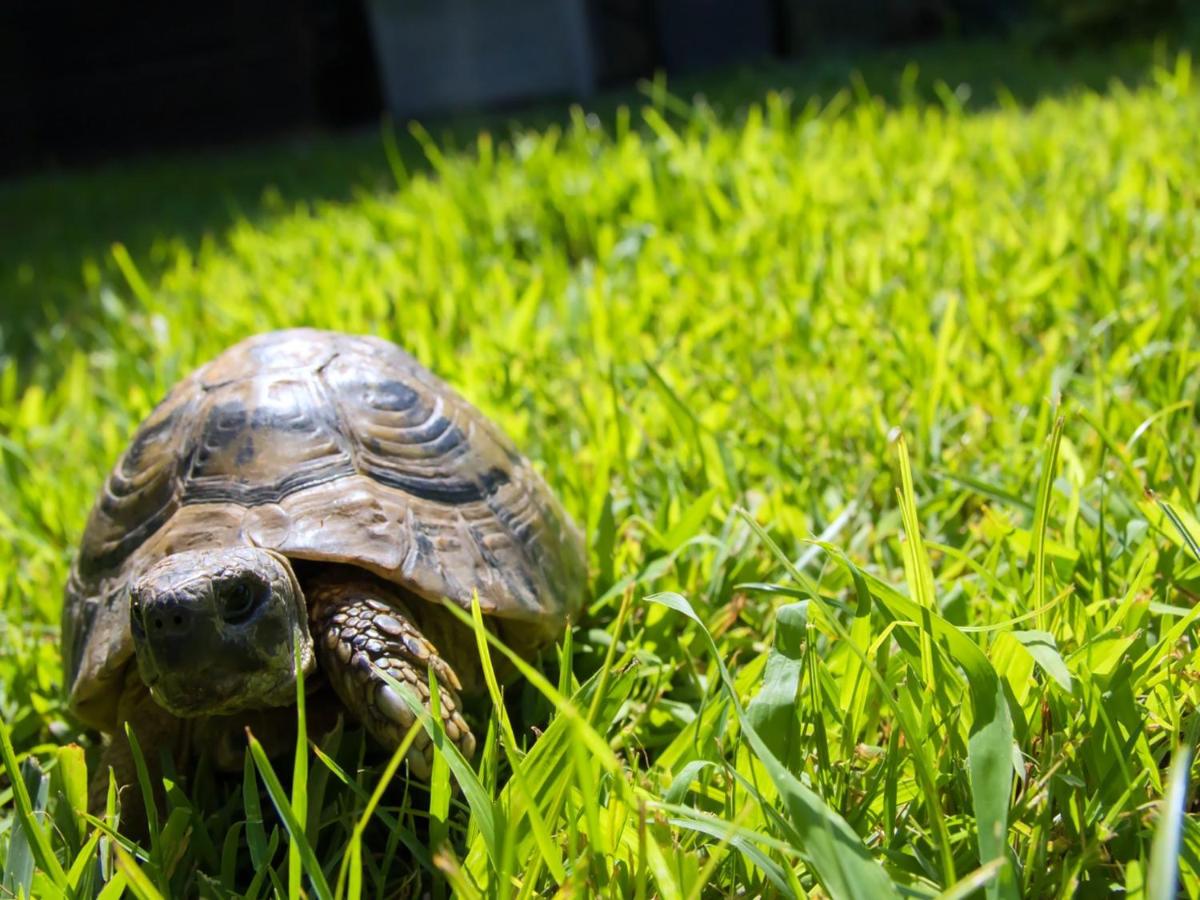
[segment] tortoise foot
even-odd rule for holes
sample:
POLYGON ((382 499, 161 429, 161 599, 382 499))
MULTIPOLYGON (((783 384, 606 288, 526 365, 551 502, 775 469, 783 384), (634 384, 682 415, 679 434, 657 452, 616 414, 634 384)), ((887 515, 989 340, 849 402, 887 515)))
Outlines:
MULTIPOLYGON (((427 708, 431 705, 427 671, 432 669, 437 677, 442 724, 447 735, 467 758, 473 754, 476 741, 462 716, 458 693, 462 688, 459 677, 420 630, 402 601, 380 584, 364 583, 318 584, 307 592, 313 636, 319 662, 339 699, 379 742, 390 749, 399 745, 417 718, 402 696, 377 673, 379 669, 410 688, 427 708)), ((422 780, 430 778, 434 746, 422 728, 407 755, 410 771, 422 780)))

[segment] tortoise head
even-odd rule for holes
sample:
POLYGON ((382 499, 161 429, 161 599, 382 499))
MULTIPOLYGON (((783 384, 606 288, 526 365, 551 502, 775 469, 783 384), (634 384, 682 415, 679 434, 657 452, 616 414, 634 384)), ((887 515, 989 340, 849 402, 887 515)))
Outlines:
POLYGON ((179 552, 161 559, 130 587, 130 622, 140 674, 157 703, 178 716, 195 716, 227 713, 242 709, 287 705, 294 701, 296 675, 293 648, 298 646, 300 665, 307 673, 315 666, 305 601, 289 562, 284 557, 266 550, 246 547, 179 552))

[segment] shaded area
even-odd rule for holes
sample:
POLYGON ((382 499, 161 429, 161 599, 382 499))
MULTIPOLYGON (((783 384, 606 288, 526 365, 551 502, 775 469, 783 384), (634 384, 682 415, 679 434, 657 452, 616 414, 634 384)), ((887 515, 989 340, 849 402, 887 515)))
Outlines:
POLYGON ((15 3, 0 8, 0 106, 9 135, 0 146, 0 168, 28 169, 54 162, 93 162, 147 149, 201 148, 308 128, 328 128, 370 119, 379 107, 377 81, 361 2, 350 0, 263 0, 250 4, 219 0, 191 7, 137 0, 111 5, 49 0, 43 3, 15 3))
POLYGON ((48 325, 72 330, 86 324, 105 284, 129 293, 110 253, 113 243, 122 242, 147 281, 173 260, 180 246, 194 252, 205 239, 217 239, 240 219, 259 220, 284 213, 298 202, 347 199, 355 188, 382 190, 390 179, 376 134, 345 138, 322 138, 244 148, 238 151, 111 164, 90 171, 42 174, 0 186, 0 348, 23 354, 36 349, 36 331, 48 325))
MULTIPOLYGON (((352 135, 288 140, 214 153, 192 153, 107 164, 88 171, 48 173, 0 184, 0 352, 25 356, 37 350, 37 333, 47 327, 74 329, 85 342, 106 285, 126 297, 130 293, 110 251, 114 242, 123 243, 148 284, 183 249, 193 252, 206 240, 219 240, 238 220, 260 221, 289 212, 298 205, 349 199, 356 191, 380 192, 395 188, 378 128, 369 128, 352 135)), ((770 90, 785 90, 801 101, 811 96, 826 98, 852 85, 892 101, 955 102, 976 110, 996 101, 1001 87, 1017 102, 1032 103, 1042 97, 1080 89, 1103 89, 1113 78, 1134 86, 1147 78, 1156 59, 1164 62, 1176 49, 1200 47, 1200 17, 1193 15, 1179 32, 1156 43, 1144 39, 1057 54, 1032 41, 969 40, 946 41, 879 52, 847 50, 827 53, 803 63, 772 62, 672 80, 670 91, 688 98, 701 93, 721 118, 733 118, 770 90)), ((567 119, 569 105, 558 103, 426 122, 444 149, 469 146, 480 129, 508 135, 515 129, 547 126, 567 119)), ((587 106, 608 122, 620 106, 646 103, 652 88, 606 92, 587 106)), ((401 128, 397 149, 410 172, 428 166, 421 147, 401 128)))

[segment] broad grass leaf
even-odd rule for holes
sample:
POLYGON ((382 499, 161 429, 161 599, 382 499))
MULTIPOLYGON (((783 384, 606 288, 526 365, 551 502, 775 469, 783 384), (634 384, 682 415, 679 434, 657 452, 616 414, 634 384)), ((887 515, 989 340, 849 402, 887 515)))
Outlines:
POLYGON ((774 645, 768 656, 761 689, 746 707, 747 717, 772 753, 792 769, 792 758, 796 754, 799 726, 797 711, 797 699, 803 668, 803 652, 807 626, 807 601, 782 606, 777 609, 774 645))
POLYGON ((1165 500, 1155 497, 1155 501, 1174 527, 1175 532, 1181 545, 1187 547, 1189 551, 1196 560, 1200 561, 1200 542, 1196 537, 1200 532, 1200 524, 1190 515, 1175 509, 1172 505, 1165 500))
POLYGON ((1058 649, 1053 635, 1043 631, 1030 630, 1009 632, 1029 653, 1046 674, 1052 678, 1065 692, 1071 693, 1072 683, 1070 672, 1058 649))
MULTIPOLYGON (((451 802, 452 787, 450 779, 450 769, 445 752, 434 752, 428 788, 429 838, 431 851, 436 855, 445 850, 449 840, 449 814, 451 802)), ((441 707, 441 698, 437 678, 433 667, 429 667, 427 671, 429 698, 429 716, 432 721, 442 724, 441 707)), ((481 791, 485 792, 480 784, 481 791)))
MULTIPOLYGON (((295 675, 296 716, 297 730, 294 748, 291 808, 300 827, 307 836, 309 791, 308 764, 309 760, 305 681, 303 668, 301 643, 297 640, 293 645, 293 669, 295 675)), ((294 840, 289 843, 288 890, 290 896, 297 896, 301 890, 301 878, 303 867, 299 842, 294 840)))
MULTIPOLYGON (((35 870, 35 857, 31 843, 32 839, 27 829, 18 825, 11 833, 2 881, 0 883, 4 890, 13 896, 31 897, 35 870)), ((48 794, 48 778, 43 773, 36 760, 30 757, 23 761, 19 776, 24 781, 26 789, 32 791, 32 809, 35 816, 44 816, 48 794)))
POLYGON ((720 764, 714 760, 704 759, 697 759, 688 762, 674 778, 663 796, 664 802, 671 804, 677 804, 682 801, 691 785, 703 770, 711 768, 720 768, 720 764))
POLYGON ((754 843, 753 838, 747 836, 727 823, 708 820, 692 816, 681 816, 677 815, 668 820, 670 824, 683 829, 702 833, 728 844, 736 849, 761 870, 771 884, 780 892, 781 896, 789 896, 792 892, 792 887, 782 867, 776 863, 754 843))
POLYGON ((257 870, 263 870, 269 865, 273 854, 268 852, 268 845, 257 782, 254 775, 254 760, 248 746, 244 758, 242 791, 246 833, 246 842, 253 867, 257 870))
POLYGON ((35 810, 27 790, 25 780, 17 763, 7 724, 0 717, 0 756, 12 785, 16 811, 16 825, 24 833, 31 853, 39 868, 46 873, 56 887, 60 889, 65 888, 67 881, 66 874, 52 849, 48 835, 35 817, 35 810))
POLYGON ((124 875, 130 890, 138 900, 164 900, 162 893, 157 889, 149 876, 131 855, 117 844, 114 848, 119 869, 124 875))
POLYGON ((84 751, 78 744, 71 743, 61 748, 56 753, 57 763, 51 773, 53 792, 62 799, 56 814, 56 821, 60 829, 74 831, 69 837, 73 846, 78 846, 85 831, 84 813, 87 809, 87 769, 84 751))
MULTIPOLYGON (((977 830, 981 865, 1008 856, 1007 825, 1013 775, 1013 724, 1002 682, 984 653, 972 640, 936 613, 921 607, 869 573, 859 569, 837 546, 822 544, 843 565, 859 573, 880 605, 890 617, 903 620, 928 623, 935 638, 943 641, 949 653, 966 677, 972 704, 972 719, 968 740, 968 765, 977 830)), ((988 888, 1006 898, 1016 896, 1016 887, 1010 869, 988 888)))
POLYGON ((94 895, 94 881, 97 871, 95 852, 104 833, 99 829, 95 829, 91 834, 86 843, 81 848, 68 872, 68 885, 75 896, 89 896, 94 895))
POLYGON ((667 592, 653 595, 646 600, 664 605, 690 618, 699 628, 717 665, 722 682, 737 715, 745 736, 775 785, 787 811, 791 838, 797 851, 808 863, 833 898, 898 897, 892 881, 872 857, 860 838, 837 812, 828 807, 820 796, 800 782, 771 751, 751 723, 737 695, 732 678, 725 666, 717 646, 702 621, 682 595, 667 592))
POLYGON ((1122 664, 1128 652, 1139 638, 1136 633, 1126 636, 1094 640, 1077 650, 1073 657, 1078 656, 1092 676, 1109 676, 1122 664))

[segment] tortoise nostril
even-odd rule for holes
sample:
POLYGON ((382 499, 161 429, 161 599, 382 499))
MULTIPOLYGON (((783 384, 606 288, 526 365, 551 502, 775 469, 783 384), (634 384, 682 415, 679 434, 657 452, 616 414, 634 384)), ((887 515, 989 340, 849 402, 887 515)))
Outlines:
POLYGON ((168 604, 163 608, 158 608, 144 611, 140 622, 134 630, 143 634, 149 632, 156 636, 158 640, 163 640, 185 636, 189 633, 193 624, 193 618, 189 611, 172 604, 168 604))

